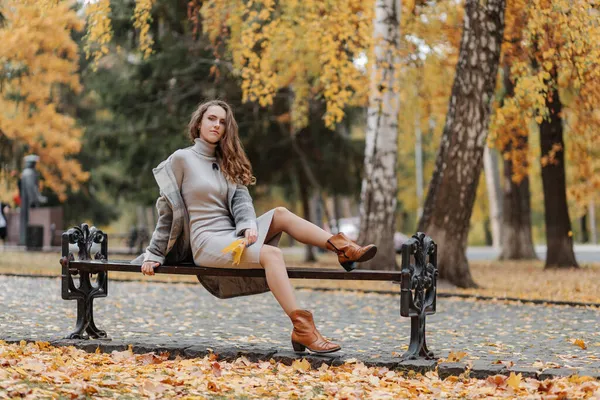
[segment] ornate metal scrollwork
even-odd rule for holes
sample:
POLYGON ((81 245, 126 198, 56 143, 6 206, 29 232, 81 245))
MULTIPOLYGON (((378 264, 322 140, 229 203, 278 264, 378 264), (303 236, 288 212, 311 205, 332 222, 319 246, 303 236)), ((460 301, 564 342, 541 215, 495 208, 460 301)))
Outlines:
POLYGON ((94 259, 107 260, 107 235, 93 226, 89 228, 88 224, 82 224, 81 227, 74 227, 62 234, 62 257, 60 261, 62 268, 62 298, 66 300, 72 299, 77 300, 77 319, 75 331, 65 337, 71 339, 87 339, 92 338, 107 339, 106 332, 97 328, 93 318, 93 298, 107 297, 108 283, 108 275, 105 270, 97 273, 83 272, 71 267, 70 262, 74 260, 74 256, 69 250, 69 244, 76 244, 78 248, 78 259, 82 261, 90 260, 91 249, 94 243, 101 243, 101 250, 95 254, 94 259), (75 282, 73 277, 79 275, 79 286, 75 282), (94 274, 96 279, 94 284, 94 274))
POLYGON ((433 352, 428 350, 425 335, 425 323, 426 315, 436 314, 436 291, 438 270, 437 269, 437 247, 434 241, 422 232, 418 232, 403 244, 402 251, 401 316, 411 317, 411 336, 409 348, 403 355, 402 359, 414 359, 421 357, 429 359, 434 357, 433 352))
POLYGON ((99 244, 105 241, 105 236, 102 231, 93 226, 91 228, 85 223, 78 227, 74 227, 68 230, 67 233, 69 237, 69 243, 77 245, 79 249, 78 256, 80 260, 90 260, 91 248, 95 242, 99 244))

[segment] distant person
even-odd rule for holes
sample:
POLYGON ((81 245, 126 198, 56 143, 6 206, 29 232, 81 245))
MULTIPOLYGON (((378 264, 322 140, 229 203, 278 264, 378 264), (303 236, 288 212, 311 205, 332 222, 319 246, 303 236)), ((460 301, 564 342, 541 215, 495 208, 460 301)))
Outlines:
POLYGON ((8 232, 7 231, 8 224, 7 215, 8 211, 10 207, 7 203, 1 202, 0 203, 0 238, 4 244, 2 245, 6 245, 6 240, 8 232))
MULTIPOLYGON (((315 225, 297 216, 283 207, 272 209, 256 219, 252 199, 246 186, 255 183, 251 165, 243 149, 238 133, 238 127, 230 106, 223 101, 213 100, 200 105, 192 115, 188 127, 193 146, 178 150, 153 170, 161 195, 157 202, 159 217, 157 225, 143 259, 142 274, 154 275, 154 268, 164 263, 166 257, 171 262, 180 262, 190 257, 197 266, 217 268, 265 268, 267 286, 293 323, 292 344, 295 351, 309 350, 318 353, 328 353, 340 350, 340 346, 322 337, 315 326, 311 312, 298 309, 293 288, 288 277, 282 251, 277 247, 282 231, 303 243, 337 252, 339 262, 350 272, 354 267, 354 263, 370 260, 378 251, 374 245, 361 247, 341 233, 333 236, 315 225), (239 265, 233 267, 231 254, 223 254, 221 250, 240 237, 246 238, 246 247, 239 265)), ((219 298, 266 292, 266 287, 243 286, 241 276, 237 287, 219 298)), ((200 280, 210 292, 218 296, 205 282, 200 280)))

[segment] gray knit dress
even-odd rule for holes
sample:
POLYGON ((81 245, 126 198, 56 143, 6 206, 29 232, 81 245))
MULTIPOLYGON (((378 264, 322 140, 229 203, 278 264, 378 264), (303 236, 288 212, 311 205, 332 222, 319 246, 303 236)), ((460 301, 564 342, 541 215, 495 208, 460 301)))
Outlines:
MULTIPOLYGON (((259 256, 273 218, 274 210, 270 210, 257 219, 258 238, 256 242, 245 249, 239 265, 232 265, 233 257, 231 253, 224 254, 220 251, 242 236, 236 235, 236 227, 228 205, 228 185, 217 161, 215 154, 216 145, 197 138, 193 147, 175 152, 173 156, 172 165, 173 171, 177 180, 180 184, 181 192, 190 220, 190 234, 191 248, 195 264, 199 266, 218 268, 255 268, 260 267, 259 256)), ((278 246, 281 232, 268 241, 269 245, 278 246)))

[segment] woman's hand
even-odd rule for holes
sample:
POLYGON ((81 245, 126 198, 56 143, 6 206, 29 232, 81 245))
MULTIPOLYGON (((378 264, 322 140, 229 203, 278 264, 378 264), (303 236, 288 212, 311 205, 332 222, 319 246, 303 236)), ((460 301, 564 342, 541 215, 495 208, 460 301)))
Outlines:
POLYGON ((143 275, 155 275, 154 271, 154 267, 158 267, 160 264, 157 262, 147 261, 142 264, 141 271, 143 275))
POLYGON ((248 247, 257 241, 258 237, 258 231, 255 229, 247 229, 243 232, 247 242, 246 247, 248 247))

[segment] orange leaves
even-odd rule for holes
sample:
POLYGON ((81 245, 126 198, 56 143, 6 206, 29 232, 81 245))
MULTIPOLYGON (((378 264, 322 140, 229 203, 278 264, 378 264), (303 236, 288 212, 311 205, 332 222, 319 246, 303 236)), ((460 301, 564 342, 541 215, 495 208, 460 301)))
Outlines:
POLYGON ((506 381, 506 384, 515 390, 519 389, 521 384, 522 378, 522 374, 520 373, 516 375, 514 372, 511 372, 509 377, 506 381))
POLYGON ((215 362, 211 363, 213 375, 216 377, 220 377, 222 374, 222 370, 220 364, 217 362, 215 362))
POLYGON ((309 362, 305 359, 300 360, 294 360, 292 364, 292 367, 294 371, 303 372, 307 372, 311 370, 311 366, 309 362))
POLYGON ((548 154, 542 156, 541 159, 541 163, 542 167, 544 167, 548 165, 557 165, 556 154, 564 150, 563 149, 561 145, 557 143, 555 143, 552 147, 548 154))
POLYGON ((460 362, 463 358, 467 356, 467 353, 465 352, 460 351, 458 352, 450 352, 448 356, 446 361, 449 362, 460 362))
MULTIPOLYGON (((17 149, 39 154, 40 158, 39 166, 45 185, 49 187, 63 200, 68 187, 75 188, 89 177, 71 157, 79 152, 82 132, 76 125, 74 118, 60 112, 60 85, 79 93, 81 89, 78 73, 78 47, 71 37, 72 31, 82 29, 83 23, 68 2, 7 1, 3 13, 6 20, 0 29, 0 63, 4 65, 5 79, 0 88, 0 131, 16 144, 17 149)), ((15 160, 16 164, 20 165, 21 160, 15 160)))
POLYGON ((584 341, 585 340, 579 339, 575 339, 571 342, 575 345, 579 347, 584 350, 588 348, 587 347, 584 341))
POLYGON ((418 398, 428 399, 451 398, 510 398, 519 397, 536 398, 541 395, 568 398, 592 398, 600 393, 600 382, 586 377, 570 377, 539 382, 513 373, 508 377, 499 375, 480 380, 453 376, 441 381, 434 370, 424 375, 411 372, 392 371, 385 367, 368 367, 356 360, 337 367, 323 366, 312 370, 307 360, 295 360, 290 367, 272 360, 253 363, 243 357, 233 362, 216 361, 209 358, 165 360, 158 364, 146 363, 158 357, 152 354, 136 355, 128 351, 110 354, 86 353, 71 347, 57 348, 34 344, 10 345, 0 342, 0 393, 9 393, 8 397, 63 398, 101 397, 106 398, 203 398, 216 395, 225 398, 418 398), (63 361, 59 365, 53 362, 58 356, 63 361))
POLYGON ((495 386, 498 388, 512 388, 513 391, 517 391, 521 388, 522 378, 522 373, 516 374, 512 371, 508 377, 501 375, 489 376, 486 380, 487 383, 495 386))
MULTIPOLYGON (((528 123, 533 118, 538 125, 549 115, 545 102, 550 88, 557 87, 568 95, 561 94, 563 105, 563 118, 566 122, 569 187, 569 193, 581 208, 600 188, 600 163, 593 161, 598 159, 598 144, 600 140, 600 122, 589 115, 600 101, 600 52, 597 45, 600 40, 600 29, 593 3, 586 0, 567 1, 563 0, 537 0, 529 2, 522 0, 507 1, 505 40, 503 55, 507 64, 512 65, 511 78, 515 83, 514 95, 504 99, 504 105, 497 110, 500 115, 495 118, 496 136, 496 146, 501 150, 507 148, 511 153, 520 131, 528 132, 528 123), (551 80, 551 74, 557 75, 551 80)), ((514 171, 517 182, 523 174, 528 172, 526 167, 514 171)), ((542 155, 542 165, 552 164, 551 155, 542 155)))

